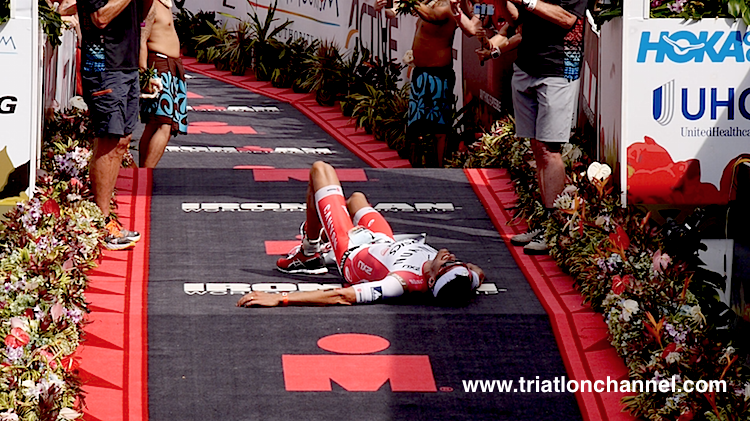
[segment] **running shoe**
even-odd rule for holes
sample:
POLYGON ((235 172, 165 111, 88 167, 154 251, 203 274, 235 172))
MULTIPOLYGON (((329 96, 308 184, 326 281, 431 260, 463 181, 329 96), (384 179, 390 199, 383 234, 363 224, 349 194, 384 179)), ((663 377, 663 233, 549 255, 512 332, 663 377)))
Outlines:
POLYGON ((514 235, 510 240, 513 245, 519 246, 523 246, 528 244, 534 240, 540 233, 543 234, 545 230, 541 229, 533 229, 521 234, 514 235))
POLYGON ((531 255, 545 255, 549 253, 549 246, 544 237, 544 231, 541 231, 527 244, 523 247, 524 254, 531 255))
POLYGON ((319 252, 309 256, 305 255, 302 251, 300 246, 295 246, 286 257, 278 259, 276 264, 279 271, 292 274, 296 273, 315 274, 324 274, 328 272, 323 256, 319 252))
POLYGON ((136 243, 140 238, 140 233, 123 229, 121 227, 115 220, 111 220, 105 225, 108 232, 104 239, 106 248, 112 250, 125 250, 134 247, 136 243))

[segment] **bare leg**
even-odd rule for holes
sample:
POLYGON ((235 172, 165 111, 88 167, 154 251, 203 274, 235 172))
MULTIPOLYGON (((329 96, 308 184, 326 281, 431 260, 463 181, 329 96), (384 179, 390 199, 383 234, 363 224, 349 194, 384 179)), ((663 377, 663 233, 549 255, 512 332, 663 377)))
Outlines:
POLYGON ((171 124, 160 124, 157 122, 149 122, 146 126, 139 143, 139 167, 148 168, 155 168, 162 156, 166 146, 169 141, 171 134, 171 124))
POLYGON ((347 207, 349 214, 353 217, 361 209, 366 207, 370 207, 371 205, 364 194, 360 192, 354 192, 347 200, 347 207))
POLYGON ((559 145, 551 144, 532 139, 531 144, 535 158, 537 167, 537 174, 543 205, 548 209, 553 208, 555 199, 564 189, 566 180, 565 167, 559 149, 559 145))
POLYGON ((106 218, 110 213, 110 204, 121 165, 123 157, 129 146, 131 135, 127 135, 119 138, 110 136, 95 138, 93 153, 89 166, 91 183, 95 202, 106 218))
POLYGON ((330 165, 322 161, 317 161, 311 166, 307 195, 306 226, 305 232, 310 236, 316 236, 310 240, 318 239, 318 236, 322 229, 322 225, 317 212, 315 201, 315 192, 321 188, 332 185, 341 185, 334 168, 330 165))
POLYGON ((436 150, 437 166, 441 168, 444 164, 445 151, 447 147, 447 140, 446 142, 447 134, 435 134, 436 140, 436 150))

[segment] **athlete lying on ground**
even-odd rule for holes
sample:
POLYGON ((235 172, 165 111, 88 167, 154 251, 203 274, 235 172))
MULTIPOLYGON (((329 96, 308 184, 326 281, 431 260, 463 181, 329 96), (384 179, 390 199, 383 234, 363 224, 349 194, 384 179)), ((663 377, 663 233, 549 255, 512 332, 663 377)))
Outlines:
POLYGON ((454 255, 445 249, 437 250, 424 243, 422 239, 412 238, 396 241, 388 223, 368 202, 364 194, 356 192, 346 201, 334 167, 318 160, 311 168, 307 196, 307 211, 304 233, 301 245, 292 250, 288 256, 277 261, 277 267, 281 272, 319 274, 328 272, 320 249, 323 230, 330 242, 337 265, 344 278, 347 287, 333 290, 285 293, 250 292, 238 301, 237 306, 322 305, 369 303, 400 296, 406 293, 431 293, 441 304, 460 305, 467 302, 484 280, 484 273, 477 265, 457 261, 454 255), (317 239, 308 237, 317 234, 317 239))

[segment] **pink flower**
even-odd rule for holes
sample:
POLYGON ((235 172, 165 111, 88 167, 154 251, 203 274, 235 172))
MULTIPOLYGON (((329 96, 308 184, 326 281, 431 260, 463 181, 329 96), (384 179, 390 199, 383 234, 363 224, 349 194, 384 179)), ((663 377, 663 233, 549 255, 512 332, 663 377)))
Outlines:
POLYGON ((17 328, 12 328, 10 334, 6 336, 4 341, 7 346, 15 348, 19 348, 24 346, 29 343, 30 339, 29 335, 23 329, 16 327, 17 328))
POLYGON ((666 269, 671 262, 671 258, 668 254, 660 252, 662 250, 658 250, 653 256, 652 267, 652 271, 659 274, 663 273, 663 270, 666 269))
POLYGON ((56 360, 55 359, 53 354, 46 350, 40 350, 39 353, 41 355, 46 359, 48 366, 52 369, 56 369, 58 365, 56 360))

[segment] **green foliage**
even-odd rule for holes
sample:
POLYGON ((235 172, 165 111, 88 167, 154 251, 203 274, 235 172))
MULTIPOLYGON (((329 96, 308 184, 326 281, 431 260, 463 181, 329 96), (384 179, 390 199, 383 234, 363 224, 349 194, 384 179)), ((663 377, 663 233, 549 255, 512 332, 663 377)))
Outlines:
MULTIPOLYGON (((750 0, 651 0, 650 17, 655 18, 681 18, 687 20, 697 20, 716 17, 741 19, 750 26, 750 0)), ((622 6, 625 0, 613 0, 607 4, 600 4, 595 11, 594 16, 596 22, 599 26, 604 22, 618 16, 622 16, 623 12, 622 6)))
POLYGON ((219 60, 227 63, 230 71, 235 75, 243 75, 245 71, 251 64, 251 57, 253 46, 255 41, 253 28, 250 22, 234 18, 238 20, 234 29, 228 31, 225 39, 223 43, 216 46, 221 52, 219 60))
POLYGON ((87 128, 88 116, 85 108, 73 108, 55 114, 45 128, 40 166, 34 197, 19 204, 8 212, 0 226, 0 274, 6 283, 0 294, 0 335, 5 346, 0 349, 0 359, 3 363, 0 372, 0 406, 3 419, 26 421, 68 419, 78 419, 83 409, 84 399, 74 354, 81 342, 85 314, 88 310, 84 292, 88 283, 86 272, 95 266, 101 252, 104 233, 104 220, 98 207, 93 203, 88 181, 88 163, 90 156, 90 133, 87 128))
POLYGON ((261 21, 257 13, 250 14, 250 27, 253 34, 252 43, 253 62, 252 64, 258 80, 270 80, 274 70, 281 66, 279 61, 284 49, 283 44, 276 39, 281 32, 294 22, 287 20, 283 23, 272 28, 273 23, 279 19, 275 17, 278 0, 275 0, 273 5, 268 9, 265 20, 261 21))
POLYGON ((316 40, 312 42, 308 42, 303 38, 291 38, 278 49, 277 66, 271 74, 271 81, 273 86, 279 88, 289 88, 300 84, 302 76, 305 72, 306 68, 303 63, 310 58, 315 51, 319 48, 320 42, 316 40))
POLYGON ((215 12, 208 12, 200 11, 195 14, 188 10, 183 8, 178 12, 174 14, 174 26, 181 44, 185 49, 186 55, 191 56, 197 56, 197 48, 198 43, 194 37, 213 33, 209 22, 212 26, 217 24, 215 16, 215 12))
POLYGON ((0 0, 0 25, 4 24, 8 19, 9 21, 10 13, 10 0, 0 0))
POLYGON ((313 55, 306 59, 303 63, 306 67, 301 86, 316 94, 316 101, 322 105, 332 105, 341 96, 344 91, 343 83, 345 79, 343 71, 343 59, 339 47, 335 42, 326 40, 321 43, 313 55))
POLYGON ((530 225, 546 227, 545 236, 551 247, 550 253, 560 267, 571 275, 584 300, 602 314, 608 329, 610 342, 627 365, 631 380, 647 381, 674 378, 679 388, 687 380, 726 380, 727 393, 670 393, 634 393, 623 398, 623 406, 636 417, 651 420, 676 420, 705 419, 728 421, 743 420, 750 418, 750 379, 742 364, 749 352, 736 347, 741 333, 732 331, 726 316, 727 307, 718 303, 714 288, 722 286, 722 278, 700 269, 697 253, 700 248, 700 211, 684 221, 672 221, 662 226, 652 223, 649 214, 637 207, 621 207, 620 196, 600 163, 593 163, 576 147, 566 147, 562 154, 566 163, 568 184, 555 201, 556 211, 541 224, 538 216, 539 204, 533 156, 527 140, 514 138, 511 119, 505 118, 494 125, 491 132, 469 147, 464 165, 498 165, 506 168, 513 180, 518 198, 516 216, 530 219, 530 225))
POLYGON ((38 0, 38 10, 40 23, 48 40, 53 47, 56 47, 62 44, 61 38, 62 34, 63 22, 61 16, 49 6, 45 0, 38 0))

